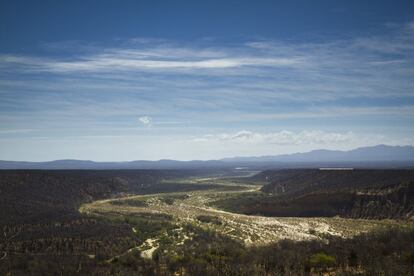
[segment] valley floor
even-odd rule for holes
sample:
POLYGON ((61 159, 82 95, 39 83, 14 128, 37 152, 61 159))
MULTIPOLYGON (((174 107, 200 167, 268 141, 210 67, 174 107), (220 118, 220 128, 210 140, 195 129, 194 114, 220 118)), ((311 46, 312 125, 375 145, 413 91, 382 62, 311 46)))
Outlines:
MULTIPOLYGON (((371 230, 379 227, 397 223, 390 220, 373 220, 334 218, 269 217, 247 215, 228 212, 216 208, 211 204, 215 201, 239 194, 258 193, 260 186, 247 182, 243 183, 243 178, 236 179, 219 177, 212 178, 191 178, 178 180, 180 183, 189 185, 214 184, 219 186, 209 190, 174 193, 168 193, 145 195, 132 195, 114 199, 99 200, 94 202, 82 205, 79 209, 81 213, 98 217, 138 217, 143 214, 164 215, 170 217, 174 226, 172 231, 155 231, 146 236, 146 240, 138 247, 143 258, 151 258, 162 240, 169 239, 172 248, 182 246, 186 240, 193 238, 191 231, 185 230, 187 224, 207 230, 212 230, 242 242, 247 246, 256 245, 264 245, 284 239, 297 240, 323 240, 327 235, 348 238, 371 230)), ((139 228, 131 224, 131 231, 135 233, 140 232, 139 228)))

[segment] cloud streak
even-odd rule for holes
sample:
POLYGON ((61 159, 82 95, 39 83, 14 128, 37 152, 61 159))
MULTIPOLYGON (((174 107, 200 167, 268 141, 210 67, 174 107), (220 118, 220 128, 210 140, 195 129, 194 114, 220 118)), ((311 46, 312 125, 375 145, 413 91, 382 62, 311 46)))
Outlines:
POLYGON ((328 132, 318 130, 294 132, 286 130, 270 133, 263 133, 244 130, 233 133, 209 134, 198 137, 194 137, 191 141, 200 142, 215 142, 253 144, 263 144, 286 145, 293 145, 314 144, 318 145, 331 144, 346 143, 353 142, 357 137, 351 132, 344 133, 328 132))
POLYGON ((64 61, 30 57, 24 56, 6 55, 0 56, 0 66, 9 68, 15 66, 26 67, 23 69, 42 72, 43 71, 56 73, 87 72, 144 71, 192 69, 220 69, 246 67, 287 67, 299 65, 304 62, 302 59, 294 57, 269 57, 247 56, 239 56, 215 58, 209 58, 207 52, 202 49, 199 52, 173 48, 154 53, 148 50, 132 49, 110 50, 110 53, 80 57, 70 61, 64 61), (183 55, 188 52, 188 56, 183 55))

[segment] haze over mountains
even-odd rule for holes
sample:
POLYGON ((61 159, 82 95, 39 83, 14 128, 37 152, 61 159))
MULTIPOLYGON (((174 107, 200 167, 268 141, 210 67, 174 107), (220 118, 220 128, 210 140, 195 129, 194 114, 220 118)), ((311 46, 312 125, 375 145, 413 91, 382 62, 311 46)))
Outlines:
POLYGON ((311 152, 279 155, 273 156, 249 157, 239 157, 224 159, 222 160, 231 161, 265 161, 288 162, 357 162, 380 161, 414 161, 414 146, 398 146, 376 145, 378 146, 362 147, 352 150, 347 151, 331 150, 324 150, 324 149, 309 151, 311 152))
POLYGON ((414 166, 414 146, 399 146, 377 145, 378 146, 363 147, 348 151, 328 150, 314 150, 309 152, 269 156, 249 157, 240 157, 226 158, 218 160, 195 160, 189 161, 167 160, 150 161, 142 160, 122 162, 98 162, 86 160, 74 160, 70 159, 41 162, 9 161, 0 161, 0 169, 166 169, 189 168, 225 168, 241 166, 252 168, 261 168, 276 167, 274 168, 295 167, 342 166, 369 167, 373 166, 394 167, 414 166))

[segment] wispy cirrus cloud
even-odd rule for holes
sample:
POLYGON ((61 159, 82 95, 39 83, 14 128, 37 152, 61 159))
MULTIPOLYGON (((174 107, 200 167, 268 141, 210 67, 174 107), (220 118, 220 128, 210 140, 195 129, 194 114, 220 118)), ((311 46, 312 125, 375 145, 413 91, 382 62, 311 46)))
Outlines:
MULTIPOLYGON (((85 57, 70 61, 61 61, 57 60, 41 59, 23 56, 2 56, 1 61, 9 65, 28 66, 25 69, 36 71, 42 71, 58 73, 75 72, 85 71, 90 72, 138 71, 153 70, 201 69, 219 69, 245 67, 249 66, 256 67, 283 67, 301 64, 303 61, 298 58, 279 58, 275 57, 271 58, 249 57, 210 58, 198 60, 182 60, 150 59, 140 55, 141 51, 135 51, 131 49, 102 55, 85 57)), ((165 56, 160 56, 160 58, 165 58, 165 56)))
POLYGON ((385 35, 318 42, 291 43, 282 41, 253 41, 227 47, 220 45, 187 45, 157 40, 146 43, 130 44, 115 48, 100 48, 84 53, 72 53, 70 58, 56 58, 37 56, 25 56, 9 54, 0 56, 0 73, 52 74, 59 79, 75 78, 78 83, 86 85, 92 82, 101 82, 111 89, 127 85, 136 87, 145 84, 159 90, 164 90, 163 84, 169 81, 168 90, 180 90, 184 84, 176 81, 177 76, 184 83, 193 83, 197 81, 198 85, 190 85, 187 89, 198 91, 207 90, 219 96, 224 93, 232 94, 253 94, 265 97, 293 100, 329 100, 353 97, 389 97, 393 96, 413 97, 414 83, 408 79, 414 72, 414 40, 412 32, 406 30, 411 22, 385 35))
POLYGON ((89 44, 82 46, 82 42, 58 43, 46 46, 54 54, 24 55, 5 53, 0 55, 0 128, 6 138, 38 136, 63 137, 80 133, 93 137, 107 137, 115 132, 122 137, 153 135, 159 138, 160 143, 167 143, 165 137, 182 136, 177 143, 183 143, 182 148, 198 150, 201 142, 208 150, 215 146, 227 156, 238 152, 255 155, 254 150, 264 153, 273 147, 290 145, 292 149, 309 145, 340 145, 347 149, 350 145, 359 146, 375 142, 412 141, 399 138, 411 136, 414 117, 414 37, 410 23, 403 25, 394 25, 379 35, 373 36, 329 39, 314 41, 296 42, 269 40, 249 40, 231 45, 214 41, 201 41, 189 44, 159 39, 138 39, 120 42, 115 48, 89 44), (394 139, 371 139, 375 133, 398 137, 394 139), (37 129, 32 133, 8 131, 14 129, 37 129), (356 132, 365 130, 368 140, 356 132))

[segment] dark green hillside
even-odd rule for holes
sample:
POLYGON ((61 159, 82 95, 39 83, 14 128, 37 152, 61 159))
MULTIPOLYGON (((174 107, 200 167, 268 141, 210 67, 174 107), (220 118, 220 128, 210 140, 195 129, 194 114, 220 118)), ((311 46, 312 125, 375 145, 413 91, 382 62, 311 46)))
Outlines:
POLYGON ((414 170, 391 170, 369 169, 341 170, 298 169, 291 169, 287 170, 271 170, 265 171, 256 176, 270 183, 265 185, 262 190, 263 192, 277 194, 305 194, 309 192, 314 192, 319 190, 328 191, 334 191, 343 190, 348 191, 353 190, 358 191, 365 188, 379 188, 391 185, 397 185, 405 182, 414 181, 414 170))
POLYGON ((88 202, 99 199, 113 197, 123 193, 148 194, 162 192, 189 191, 188 190, 211 188, 215 185, 199 185, 195 186, 171 182, 166 183, 162 181, 174 178, 207 173, 205 171, 167 170, 109 170, 105 171, 93 170, 89 171, 85 170, 53 170, 49 171, 35 170, 12 170, 8 171, 0 171, 0 210, 1 224, 7 223, 36 222, 49 221, 53 219, 77 216, 77 209, 81 203, 88 202))
POLYGON ((263 186, 262 193, 246 196, 237 196, 216 201, 212 204, 227 210, 247 214, 288 217, 294 216, 305 217, 329 217, 338 216, 353 218, 382 219, 388 218, 399 219, 411 219, 414 215, 414 170, 362 170, 340 171, 302 170, 280 170, 276 171, 266 171, 254 177, 269 180, 269 184, 263 186))

